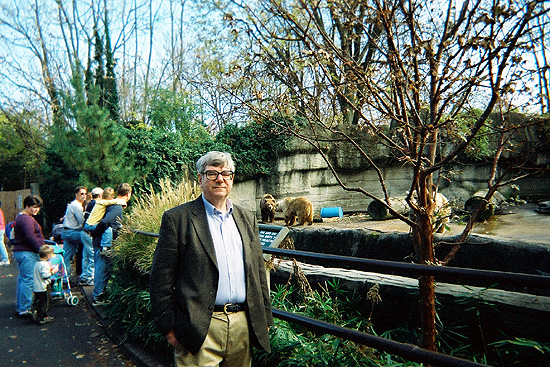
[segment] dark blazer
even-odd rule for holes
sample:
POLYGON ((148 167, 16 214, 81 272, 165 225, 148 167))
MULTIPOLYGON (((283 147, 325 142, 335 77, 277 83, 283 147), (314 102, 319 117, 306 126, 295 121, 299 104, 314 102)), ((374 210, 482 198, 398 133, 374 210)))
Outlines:
MULTIPOLYGON (((167 211, 163 214, 158 243, 155 252, 150 277, 150 288, 152 311, 156 324, 164 336, 173 328, 178 341, 193 354, 197 353, 205 340, 210 323, 217 292, 218 280, 218 270, 214 246, 202 197, 181 205, 167 211)), ((238 206, 233 205, 233 216, 242 239, 243 244, 247 294, 246 302, 249 324, 251 328, 250 338, 253 346, 270 351, 268 326, 273 324, 269 294, 257 223, 252 213, 238 206)))

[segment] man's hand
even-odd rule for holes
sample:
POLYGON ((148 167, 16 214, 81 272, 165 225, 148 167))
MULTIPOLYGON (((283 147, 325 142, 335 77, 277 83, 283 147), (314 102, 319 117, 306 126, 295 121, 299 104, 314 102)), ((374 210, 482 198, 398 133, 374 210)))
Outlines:
POLYGON ((166 339, 168 343, 174 347, 177 343, 178 342, 175 336, 175 334, 174 330, 170 330, 165 336, 166 339))

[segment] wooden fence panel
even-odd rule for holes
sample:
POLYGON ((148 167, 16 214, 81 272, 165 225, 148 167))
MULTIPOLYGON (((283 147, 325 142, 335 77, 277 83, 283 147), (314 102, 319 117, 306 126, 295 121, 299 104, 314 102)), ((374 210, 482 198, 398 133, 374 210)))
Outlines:
POLYGON ((17 215, 23 208, 23 201, 25 197, 31 194, 31 189, 22 189, 24 190, 10 191, 0 191, 0 200, 2 204, 1 207, 4 213, 6 223, 10 221, 14 220, 17 215))

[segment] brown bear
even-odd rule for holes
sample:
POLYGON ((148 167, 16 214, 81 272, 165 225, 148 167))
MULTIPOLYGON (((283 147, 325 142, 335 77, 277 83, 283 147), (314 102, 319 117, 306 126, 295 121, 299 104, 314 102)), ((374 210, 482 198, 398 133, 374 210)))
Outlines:
POLYGON ((260 204, 261 211, 262 223, 270 222, 271 224, 274 220, 276 207, 276 202, 273 196, 269 194, 265 194, 261 199, 260 204))
POLYGON ((277 202, 277 211, 283 212, 284 219, 287 226, 292 225, 297 221, 297 225, 303 225, 307 222, 310 226, 313 222, 313 211, 312 204, 307 198, 303 197, 288 197, 283 200, 277 202))

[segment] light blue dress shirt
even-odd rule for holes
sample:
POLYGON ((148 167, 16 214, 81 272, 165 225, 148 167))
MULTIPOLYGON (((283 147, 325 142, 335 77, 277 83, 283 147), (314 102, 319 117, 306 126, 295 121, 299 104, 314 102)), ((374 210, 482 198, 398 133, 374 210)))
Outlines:
POLYGON ((229 199, 227 199, 227 212, 223 213, 207 201, 203 195, 203 200, 206 210, 210 231, 214 244, 219 274, 219 280, 215 305, 223 305, 227 303, 244 303, 246 299, 246 288, 243 246, 241 237, 232 214, 233 210, 233 206, 229 199))

